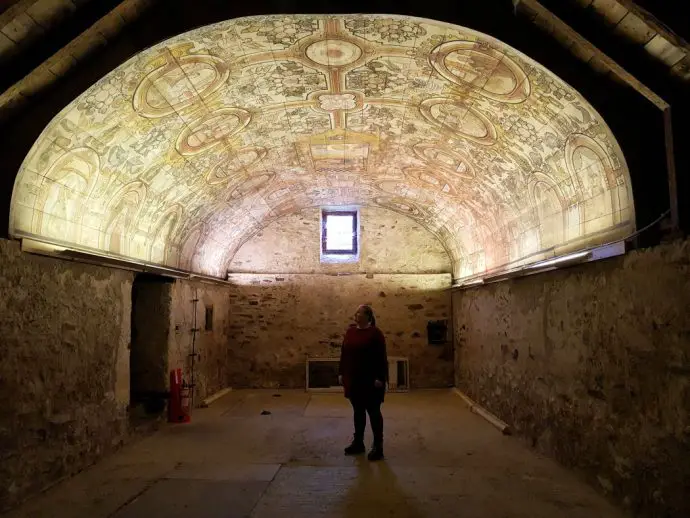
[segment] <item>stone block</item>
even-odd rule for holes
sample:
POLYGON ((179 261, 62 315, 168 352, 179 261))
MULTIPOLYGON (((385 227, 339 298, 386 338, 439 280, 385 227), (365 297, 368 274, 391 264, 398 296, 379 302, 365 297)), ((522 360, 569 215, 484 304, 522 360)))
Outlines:
POLYGON ((19 44, 27 44, 34 40, 44 32, 42 28, 29 16, 25 13, 21 13, 4 26, 0 31, 11 40, 19 44))
POLYGON ((75 5, 69 0, 37 0, 25 11, 33 20, 44 28, 49 28, 58 23, 67 16, 73 13, 76 9, 75 5))
POLYGON ((127 23, 131 23, 141 16, 142 12, 150 7, 154 2, 154 0, 129 0, 122 3, 115 8, 115 12, 119 14, 127 23))
POLYGON ((622 19, 617 25, 614 32, 621 34, 637 44, 644 45, 648 43, 656 34, 656 31, 649 26, 645 21, 630 11, 622 19))
POLYGON ((107 40, 115 37, 122 31, 125 26, 125 22, 117 11, 113 11, 99 20, 92 27, 97 31, 107 40))
POLYGON ((76 58, 66 53, 59 52, 48 59, 45 66, 57 77, 62 77, 72 68, 77 64, 76 58))
POLYGON ((56 79, 55 75, 47 66, 40 66, 35 69, 19 83, 20 91, 23 96, 28 97, 35 95, 43 90, 53 84, 56 79))
POLYGON ((672 67, 685 58, 688 54, 687 50, 680 47, 672 43, 661 35, 657 33, 645 46, 645 50, 668 66, 672 67))
POLYGON ((1 63, 9 59, 16 54, 17 50, 17 44, 6 35, 2 32, 0 32, 0 63, 1 63))
POLYGON ((106 45, 108 43, 101 34, 94 30, 91 30, 86 33, 84 33, 68 44, 63 50, 77 61, 85 59, 95 52, 101 47, 106 45))
POLYGON ((673 66, 671 70, 674 75, 683 79, 684 80, 690 80, 690 54, 680 61, 673 66))
POLYGON ((610 25, 617 25, 629 11, 627 8, 616 0, 593 0, 591 4, 591 8, 596 10, 610 25))

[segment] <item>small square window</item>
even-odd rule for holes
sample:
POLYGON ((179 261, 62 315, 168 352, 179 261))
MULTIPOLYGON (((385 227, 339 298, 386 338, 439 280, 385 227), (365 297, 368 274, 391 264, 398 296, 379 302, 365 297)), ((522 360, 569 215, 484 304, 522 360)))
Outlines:
POLYGON ((213 306, 210 306, 205 308, 205 331, 212 331, 213 329, 213 306))
POLYGON ((322 210, 322 246, 321 251, 323 255, 354 256, 358 255, 358 215, 357 211, 344 211, 322 210))

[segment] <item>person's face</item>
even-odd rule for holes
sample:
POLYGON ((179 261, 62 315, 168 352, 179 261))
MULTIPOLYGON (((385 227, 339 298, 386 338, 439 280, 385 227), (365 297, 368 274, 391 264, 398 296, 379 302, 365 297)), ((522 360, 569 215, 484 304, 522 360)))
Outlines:
POLYGON ((359 307, 356 312, 354 317, 355 321, 358 326, 362 327, 366 326, 369 322, 369 319, 367 314, 365 310, 361 307, 359 307))

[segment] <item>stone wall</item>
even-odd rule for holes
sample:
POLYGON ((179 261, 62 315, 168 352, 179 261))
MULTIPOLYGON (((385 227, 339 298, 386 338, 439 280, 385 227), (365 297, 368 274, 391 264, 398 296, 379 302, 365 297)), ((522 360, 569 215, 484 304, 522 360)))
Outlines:
POLYGON ((230 315, 230 346, 228 353, 229 382, 233 387, 305 387, 305 362, 307 357, 338 357, 343 334, 359 304, 371 303, 377 315, 377 322, 387 337, 389 356, 409 356, 412 387, 440 387, 452 385, 452 345, 442 346, 428 346, 426 327, 429 320, 450 319, 450 300, 451 266, 449 257, 437 238, 408 217, 380 208, 360 207, 360 261, 355 263, 325 264, 320 263, 320 208, 312 208, 282 218, 268 226, 241 247, 230 264, 230 279, 236 286, 232 289, 230 315))
POLYGON ((690 516, 690 416, 690 242, 684 241, 635 252, 620 258, 453 293, 453 307, 456 347, 456 385, 511 425, 536 448, 585 473, 598 487, 631 509, 635 516, 690 516))
POLYGON ((87 466, 123 440, 127 432, 127 407, 129 400, 129 350, 132 273, 21 254, 17 243, 0 239, 0 402, 0 510, 11 506, 27 495, 40 490, 46 486, 87 466))
POLYGON ((453 355, 450 331, 448 346, 428 345, 426 327, 428 320, 451 319, 450 274, 358 274, 337 276, 321 274, 283 274, 277 275, 233 274, 230 279, 236 285, 231 296, 230 346, 228 352, 229 381, 233 387, 290 388, 305 388, 305 362, 307 357, 338 357, 343 334, 359 304, 371 304, 376 314, 377 323, 386 336, 389 356, 409 356, 410 382, 414 388, 451 386, 453 382, 453 355))
POLYGON ((195 404, 216 392, 228 386, 229 371, 227 365, 227 352, 230 342, 230 290, 228 286, 214 285, 199 282, 177 281, 172 288, 172 299, 171 328, 168 359, 170 369, 182 367, 186 380, 191 381, 192 351, 199 355, 194 358, 195 404), (213 321, 211 329, 207 329, 206 308, 213 308, 213 321), (192 343, 193 329, 198 329, 192 343))
MULTIPOLYGON (((0 404, 0 511, 91 464, 132 436, 143 422, 128 410, 130 402, 130 348, 134 273, 20 253, 18 243, 0 239, 0 404)), ((200 355, 195 362, 196 402, 226 386, 229 376, 226 366, 229 326, 229 287, 186 281, 166 282, 146 276, 138 276, 137 281, 140 304, 135 318, 139 323, 142 350, 139 363, 148 372, 143 378, 156 379, 153 384, 137 383, 144 392, 167 390, 169 368, 182 367, 190 380, 191 330, 194 326, 192 299, 198 298, 195 349, 200 355), (212 330, 205 330, 205 308, 212 305, 215 309, 212 330)))
POLYGON ((334 273, 340 272, 401 273, 442 273, 452 271, 449 257, 439 240, 413 220, 395 212, 379 208, 361 207, 360 212, 360 259, 359 263, 333 264, 321 264, 320 259, 320 208, 311 208, 282 218, 270 224, 241 247, 228 267, 232 273, 334 273))

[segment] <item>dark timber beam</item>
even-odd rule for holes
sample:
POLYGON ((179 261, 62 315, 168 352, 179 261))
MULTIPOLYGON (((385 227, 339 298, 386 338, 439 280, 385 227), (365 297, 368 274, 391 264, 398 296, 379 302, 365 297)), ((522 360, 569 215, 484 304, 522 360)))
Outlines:
POLYGON ((680 234, 680 229, 677 184, 673 142, 671 105, 611 58, 536 0, 513 0, 517 12, 528 18, 540 28, 550 34, 577 57, 587 63, 596 70, 611 75, 629 86, 652 103, 662 112, 664 123, 664 136, 666 148, 666 161, 670 206, 670 234, 674 236, 680 234))

